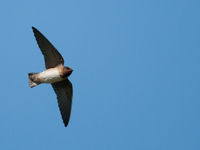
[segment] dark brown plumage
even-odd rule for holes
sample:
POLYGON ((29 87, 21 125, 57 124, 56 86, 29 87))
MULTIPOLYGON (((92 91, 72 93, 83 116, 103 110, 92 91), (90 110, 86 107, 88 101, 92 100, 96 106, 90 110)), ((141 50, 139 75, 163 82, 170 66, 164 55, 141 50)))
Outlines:
POLYGON ((44 56, 46 69, 52 68, 58 66, 56 65, 63 64, 64 66, 64 60, 60 53, 57 50, 47 39, 41 32, 36 29, 37 28, 32 27, 34 34, 35 37, 39 47, 43 55, 44 56))
POLYGON ((58 102, 58 106, 59 106, 63 121, 65 125, 66 126, 67 126, 70 118, 71 111, 72 99, 72 95, 73 91, 71 82, 67 79, 67 80, 60 82, 53 83, 52 86, 54 90, 57 95, 58 102))
MULTIPOLYGON (((60 109, 61 115, 65 126, 67 126, 69 122, 71 111, 72 100, 73 90, 71 82, 69 81, 67 77, 71 74, 72 70, 71 68, 62 66, 67 69, 62 69, 65 71, 61 72, 59 69, 60 75, 60 77, 56 77, 58 76, 55 77, 62 81, 57 82, 52 82, 54 81, 53 79, 51 84, 57 96, 59 109, 60 109)), ((60 53, 57 50, 47 39, 43 34, 39 32, 36 28, 32 27, 34 34, 35 37, 39 47, 43 55, 44 56, 46 69, 49 70, 48 73, 49 75, 52 71, 54 76, 56 70, 50 68, 60 68, 56 66, 63 65, 64 65, 64 60, 60 53)), ((32 83, 32 87, 37 86, 35 85, 41 84, 34 81, 37 83, 34 83, 33 78, 33 74, 29 74, 29 77, 30 87, 32 83)), ((38 74, 38 79, 42 80, 41 75, 39 76, 38 74)), ((46 72, 45 76, 47 74, 46 72)))

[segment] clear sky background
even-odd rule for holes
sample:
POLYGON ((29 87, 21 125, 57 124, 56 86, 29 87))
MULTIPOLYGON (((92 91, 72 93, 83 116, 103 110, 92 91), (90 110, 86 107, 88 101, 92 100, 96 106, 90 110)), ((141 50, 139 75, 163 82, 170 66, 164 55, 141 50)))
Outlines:
POLYGON ((24 1, 20 0, 12 1, 0 1, 0 56, 1 72, 0 117, 0 150, 35 150, 44 149, 53 150, 57 149, 74 150, 187 150, 200 150, 200 35, 200 22, 199 18, 200 12, 200 1, 196 0, 96 0, 68 0, 56 1, 44 0, 24 1), (64 127, 58 107, 55 93, 50 85, 40 85, 32 89, 28 85, 28 72, 39 72, 45 70, 43 57, 38 47, 32 32, 31 26, 36 27, 50 40, 63 56, 65 60, 65 65, 72 67, 74 71, 70 78, 74 88, 74 93, 71 119, 67 128, 64 127))

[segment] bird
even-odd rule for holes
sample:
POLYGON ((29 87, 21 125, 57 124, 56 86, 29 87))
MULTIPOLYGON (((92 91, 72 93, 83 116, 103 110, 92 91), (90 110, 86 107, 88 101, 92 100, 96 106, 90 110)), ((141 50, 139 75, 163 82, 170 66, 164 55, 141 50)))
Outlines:
POLYGON ((71 74, 73 70, 69 67, 68 66, 64 66, 64 60, 62 56, 58 51, 44 35, 38 30, 34 27, 32 27, 33 32, 38 45, 44 57, 46 70, 43 71, 38 73, 28 73, 29 83, 30 88, 32 88, 40 84, 45 83, 51 84, 56 94, 60 111, 65 128, 68 124, 70 119, 72 103, 73 89, 72 84, 69 80, 68 78, 71 74))

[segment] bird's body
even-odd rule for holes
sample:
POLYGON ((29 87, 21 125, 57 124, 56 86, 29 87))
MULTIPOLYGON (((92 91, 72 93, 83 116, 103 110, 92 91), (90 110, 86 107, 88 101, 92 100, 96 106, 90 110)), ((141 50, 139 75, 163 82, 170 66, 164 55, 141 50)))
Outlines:
POLYGON ((47 83, 51 84, 57 96, 58 102, 58 103, 63 121, 65 125, 66 126, 67 126, 70 118, 72 101, 72 93, 73 95, 72 85, 68 78, 71 74, 73 70, 69 67, 64 66, 64 60, 61 55, 53 45, 46 39, 44 35, 37 30, 36 28, 32 27, 36 40, 43 55, 44 56, 46 69, 42 72, 38 73, 30 73, 28 74, 29 78, 29 85, 31 88, 36 86, 42 83, 47 83))
POLYGON ((56 68, 51 68, 44 71, 38 74, 38 77, 42 83, 53 83, 58 82, 63 80, 65 79, 61 77, 60 71, 58 67, 54 67, 56 68))
POLYGON ((71 74, 72 70, 71 68, 63 66, 64 65, 59 65, 53 68, 47 69, 45 71, 38 73, 29 73, 29 80, 30 78, 29 84, 31 88, 41 83, 52 83, 50 84, 62 81, 67 79, 67 77, 71 74))

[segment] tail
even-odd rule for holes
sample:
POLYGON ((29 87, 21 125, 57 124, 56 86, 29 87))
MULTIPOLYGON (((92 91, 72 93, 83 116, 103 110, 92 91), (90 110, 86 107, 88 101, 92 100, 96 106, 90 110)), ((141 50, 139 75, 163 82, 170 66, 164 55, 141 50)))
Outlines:
POLYGON ((39 84, 41 84, 34 81, 35 75, 38 73, 28 73, 29 80, 29 84, 30 88, 32 88, 38 85, 39 84))

